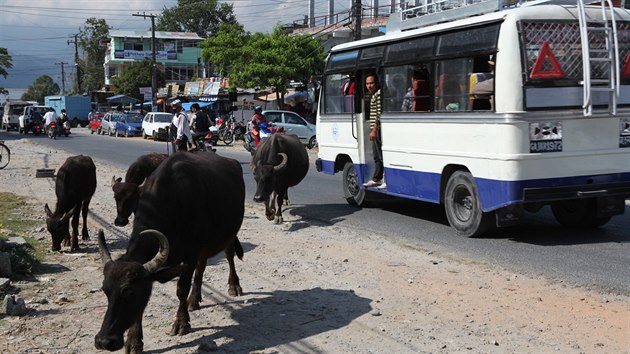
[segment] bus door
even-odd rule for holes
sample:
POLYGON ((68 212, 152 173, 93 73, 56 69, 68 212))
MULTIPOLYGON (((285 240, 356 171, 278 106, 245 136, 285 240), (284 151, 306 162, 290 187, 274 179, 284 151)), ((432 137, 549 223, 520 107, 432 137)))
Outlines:
POLYGON ((370 180, 374 172, 374 163, 372 141, 369 140, 369 135, 371 130, 370 125, 370 96, 365 87, 365 79, 368 72, 360 72, 356 77, 358 78, 357 85, 357 99, 355 99, 355 107, 360 107, 360 109, 356 109, 353 114, 354 132, 358 147, 359 161, 355 161, 355 166, 359 163, 361 167, 359 171, 361 183, 364 183, 370 180))

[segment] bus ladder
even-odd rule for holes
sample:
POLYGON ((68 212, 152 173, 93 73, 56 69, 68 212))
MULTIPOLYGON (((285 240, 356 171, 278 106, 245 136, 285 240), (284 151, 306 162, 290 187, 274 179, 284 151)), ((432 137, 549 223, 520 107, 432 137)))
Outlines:
POLYGON ((611 0, 600 0, 601 15, 601 19, 587 18, 585 10, 585 2, 592 2, 592 0, 577 0, 582 53, 583 67, 583 107, 585 116, 591 116, 593 112, 593 92, 605 92, 608 96, 608 107, 607 112, 616 116, 617 106, 617 99, 619 95, 619 85, 620 81, 619 72, 619 57, 618 48, 617 29, 611 0), (604 48, 598 47, 592 49, 589 39, 589 32, 603 32, 605 39, 605 44, 604 48), (593 79, 591 70, 593 65, 604 63, 608 66, 604 77, 593 79))

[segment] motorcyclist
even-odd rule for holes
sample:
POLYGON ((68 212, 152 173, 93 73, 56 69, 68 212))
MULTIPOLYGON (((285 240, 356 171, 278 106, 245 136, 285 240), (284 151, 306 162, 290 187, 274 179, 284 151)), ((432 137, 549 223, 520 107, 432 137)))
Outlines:
POLYGON ((260 141, 260 130, 259 125, 264 122, 268 122, 266 118, 262 113, 262 106, 256 106, 254 110, 254 114, 251 118, 248 124, 248 128, 249 134, 253 139, 257 148, 260 141))
POLYGON ((68 117, 67 113, 65 109, 62 109, 60 114, 57 119, 57 127, 60 133, 62 133, 64 129, 64 123, 68 121, 69 120, 68 117))
POLYGON ((48 112, 46 112, 43 118, 44 118, 45 122, 45 131, 48 132, 49 126, 52 122, 56 122, 58 117, 54 108, 50 108, 48 112))

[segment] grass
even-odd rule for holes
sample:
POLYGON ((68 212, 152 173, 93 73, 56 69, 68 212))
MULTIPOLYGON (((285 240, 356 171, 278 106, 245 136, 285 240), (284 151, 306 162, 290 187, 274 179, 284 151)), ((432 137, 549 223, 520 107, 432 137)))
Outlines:
POLYGON ((0 192, 0 251, 9 253, 11 262, 12 272, 11 280, 15 281, 29 278, 37 268, 44 256, 45 252, 44 245, 36 240, 26 236, 27 232, 41 222, 32 217, 33 211, 26 198, 10 193, 0 192), (27 243, 26 246, 9 249, 6 246, 6 240, 11 236, 19 236, 24 238, 27 243))

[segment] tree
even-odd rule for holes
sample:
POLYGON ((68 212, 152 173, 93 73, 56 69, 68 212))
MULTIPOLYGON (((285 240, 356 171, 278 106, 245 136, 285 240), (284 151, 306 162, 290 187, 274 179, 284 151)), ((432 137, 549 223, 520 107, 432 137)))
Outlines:
POLYGON ((45 102, 45 96, 56 95, 60 93, 60 88, 53 80, 50 76, 46 75, 42 75, 35 80, 33 84, 28 87, 26 92, 22 95, 21 99, 29 101, 35 101, 42 104, 45 102))
POLYGON ((81 71, 83 75, 82 80, 87 92, 98 90, 104 86, 105 78, 103 68, 103 61, 107 47, 101 44, 107 40, 109 35, 109 26, 104 19, 89 18, 85 21, 85 25, 80 29, 78 37, 78 44, 84 54, 84 58, 80 60, 81 71))
MULTIPOLYGON (((151 59, 146 59, 146 60, 125 66, 119 76, 113 80, 113 82, 115 89, 115 93, 130 96, 142 100, 143 98, 139 90, 140 87, 151 87, 152 83, 151 76, 151 59)), ((158 69, 157 74, 157 82, 159 88, 165 85, 164 75, 158 69)))
POLYGON ((280 26, 276 26, 271 34, 256 33, 248 36, 234 28, 221 28, 227 32, 220 32, 213 38, 205 41, 202 45, 203 55, 220 64, 222 68, 230 68, 228 76, 230 80, 230 85, 237 87, 260 88, 271 87, 280 94, 281 103, 292 79, 306 83, 310 75, 322 73, 326 54, 318 39, 314 39, 307 35, 293 36, 288 36, 280 26))
POLYGON ((211 62, 220 76, 227 76, 230 68, 236 63, 242 59, 243 55, 243 49, 250 35, 249 33, 244 31, 243 26, 237 23, 223 23, 220 27, 219 31, 213 36, 201 43, 202 52, 202 56, 206 62, 211 62))
MULTIPOLYGON (((8 74, 7 69, 13 68, 12 67, 12 58, 8 53, 8 52, 7 48, 0 48, 0 75, 5 78, 6 78, 8 74)), ((0 88, 0 94, 8 94, 8 92, 5 88, 1 87, 0 88)))
POLYGON ((164 7, 155 27, 157 31, 183 32, 195 32, 199 37, 208 38, 218 32, 221 24, 226 23, 237 23, 236 18, 233 12, 233 5, 224 2, 220 3, 216 0, 178 0, 177 5, 171 8, 164 7))

